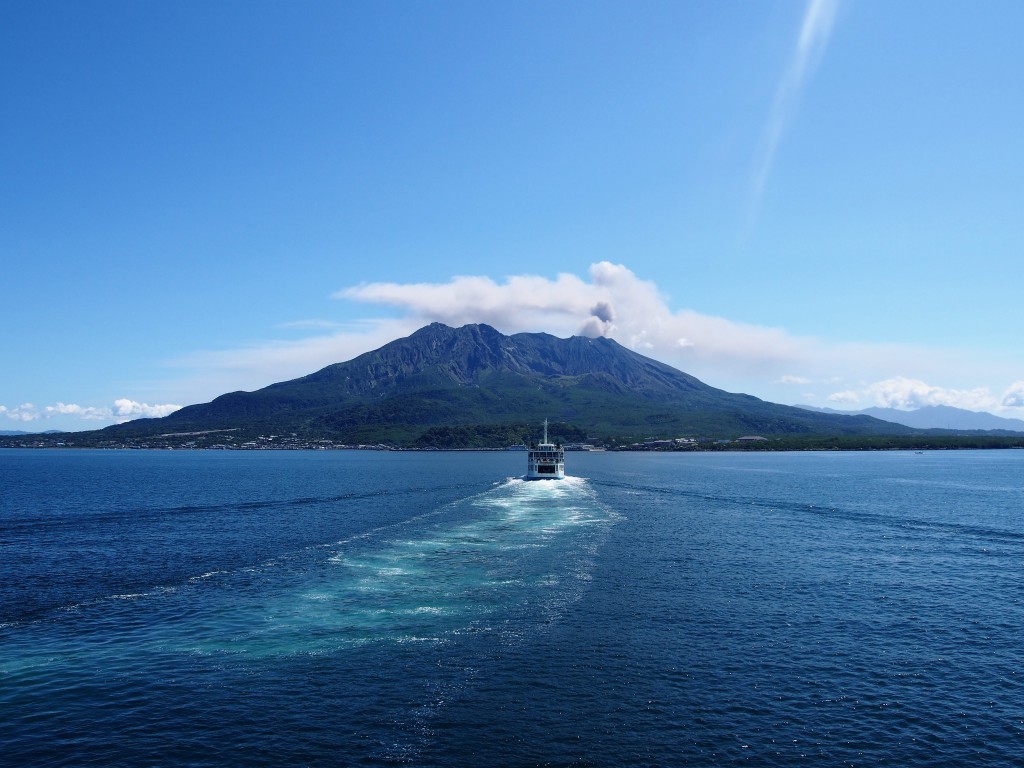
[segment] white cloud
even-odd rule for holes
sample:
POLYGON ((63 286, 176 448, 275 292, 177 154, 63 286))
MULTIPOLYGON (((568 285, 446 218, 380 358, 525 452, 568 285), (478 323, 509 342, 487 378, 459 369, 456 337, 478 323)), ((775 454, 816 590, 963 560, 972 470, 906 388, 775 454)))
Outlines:
POLYGON ((809 0, 805 8, 799 34, 788 66, 779 84, 770 114, 763 132, 753 180, 753 198, 755 207, 758 205, 769 175, 784 132, 794 113, 807 82, 824 53, 831 35, 839 4, 837 0, 809 0))
POLYGON ((108 407, 85 407, 75 404, 66 404, 59 401, 56 405, 50 406, 46 406, 43 412, 48 419, 57 416, 73 416, 90 421, 108 421, 112 419, 112 410, 108 407))
POLYGON ((0 415, 3 415, 10 419, 15 421, 26 422, 33 421, 40 418, 39 409, 31 403, 24 403, 20 405, 10 409, 4 406, 0 406, 0 415))
POLYGON ((351 299, 401 307, 424 322, 438 321, 455 327, 470 323, 485 323, 499 328, 533 326, 538 330, 550 328, 553 321, 562 331, 571 327, 575 333, 590 315, 595 300, 591 287, 575 275, 561 274, 553 281, 537 276, 513 276, 501 285, 487 277, 467 276, 456 277, 447 283, 421 283, 417 284, 373 283, 348 288, 335 294, 334 298, 351 299))
POLYGON ((113 414, 119 422, 140 418, 160 418, 181 409, 182 405, 172 404, 151 405, 123 398, 114 401, 113 414))
POLYGON ((95 407, 61 402, 40 408, 30 403, 26 403, 10 409, 0 404, 0 414, 14 420, 26 422, 40 419, 67 418, 92 421, 122 422, 141 417, 158 417, 165 416, 183 407, 175 404, 150 405, 126 399, 117 399, 111 407, 107 406, 95 407))
POLYGON ((812 380, 803 376, 787 375, 783 375, 779 380, 780 383, 785 384, 806 385, 812 383, 812 380))
POLYGON ((871 405, 902 410, 913 410, 926 406, 945 405, 970 410, 992 410, 1001 404, 986 387, 967 389, 948 388, 929 384, 921 380, 899 376, 873 383, 857 391, 845 391, 833 393, 828 399, 833 402, 852 404, 861 404, 866 402, 871 405))
POLYGON ((856 392, 850 391, 842 391, 830 394, 827 399, 829 402, 846 405, 852 405, 858 403, 860 398, 856 392))
POLYGON ((1001 402, 1002 407, 1017 408, 1024 408, 1024 381, 1016 381, 1004 393, 1001 402))
POLYGON ((355 286, 336 293, 335 297, 399 307, 416 319, 418 325, 436 321, 455 326, 477 322, 490 324, 505 332, 544 331, 559 335, 608 336, 631 348, 640 349, 681 364, 701 362, 747 369, 760 366, 775 366, 807 358, 816 344, 811 340, 794 337, 780 329, 744 324, 687 310, 673 312, 654 283, 640 279, 624 265, 601 262, 590 266, 590 283, 570 274, 560 274, 553 281, 539 276, 512 276, 499 283, 487 277, 457 277, 446 283, 374 283, 355 286))

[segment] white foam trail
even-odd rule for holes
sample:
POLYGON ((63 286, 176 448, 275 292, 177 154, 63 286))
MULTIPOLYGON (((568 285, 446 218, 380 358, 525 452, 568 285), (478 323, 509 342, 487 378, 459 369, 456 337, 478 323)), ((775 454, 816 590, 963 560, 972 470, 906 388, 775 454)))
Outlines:
POLYGON ((216 642, 195 649, 240 652, 258 655, 330 652, 367 642, 438 642, 490 623, 487 617, 497 612, 524 611, 536 603, 546 615, 561 613, 590 579, 591 559, 596 547, 592 533, 615 521, 615 514, 600 504, 585 478, 569 477, 559 481, 530 481, 510 477, 485 492, 394 525, 338 542, 319 574, 317 587, 280 596, 264 609, 266 617, 250 616, 247 623, 261 625, 261 630, 233 638, 230 648, 216 642), (559 547, 557 556, 547 552, 559 547))
POLYGON ((119 634, 88 654, 111 658, 155 652, 262 657, 275 655, 326 654, 371 643, 446 643, 466 633, 497 632, 509 643, 562 614, 580 595, 591 577, 593 558, 616 514, 602 505, 585 478, 533 482, 510 477, 479 494, 343 540, 325 549, 322 544, 235 570, 210 570, 186 579, 183 584, 109 596, 58 609, 67 628, 67 649, 31 663, 58 664, 82 652, 80 626, 108 621, 112 611, 122 612, 119 634))

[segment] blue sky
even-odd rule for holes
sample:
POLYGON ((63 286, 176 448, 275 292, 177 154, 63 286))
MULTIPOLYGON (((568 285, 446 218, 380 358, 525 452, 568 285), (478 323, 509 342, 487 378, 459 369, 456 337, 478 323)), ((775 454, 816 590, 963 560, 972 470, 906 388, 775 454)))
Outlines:
POLYGON ((1024 261, 1024 46, 1024 3, 846 1, 702 2, 51 2, 7 2, 0 11, 0 217, 2 357, 0 429, 87 429, 298 376, 367 351, 430 322, 489 322, 504 332, 601 333, 718 386, 780 402, 847 408, 944 404, 1024 417, 1023 303, 1024 261))

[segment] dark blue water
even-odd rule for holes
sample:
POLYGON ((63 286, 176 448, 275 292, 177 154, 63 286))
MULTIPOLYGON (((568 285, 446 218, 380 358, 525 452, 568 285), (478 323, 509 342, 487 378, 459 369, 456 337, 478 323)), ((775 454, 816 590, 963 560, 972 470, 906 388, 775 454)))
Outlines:
POLYGON ((568 454, 566 481, 522 482, 523 453, 203 452, 5 451, 0 458, 0 763, 14 765, 779 765, 1012 765, 1024 749, 1024 452, 716 454, 568 454))

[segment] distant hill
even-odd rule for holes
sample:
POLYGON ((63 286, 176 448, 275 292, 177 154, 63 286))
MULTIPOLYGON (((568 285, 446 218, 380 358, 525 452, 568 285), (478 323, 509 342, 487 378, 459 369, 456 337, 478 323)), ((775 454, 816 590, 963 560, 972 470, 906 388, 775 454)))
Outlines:
POLYGON ((0 436, 23 436, 40 434, 45 435, 61 434, 61 430, 48 430, 41 432, 34 432, 19 430, 0 430, 0 436))
POLYGON ((208 403, 189 406, 161 419, 142 419, 110 427, 93 434, 116 438, 232 430, 234 440, 258 434, 279 434, 327 438, 348 443, 385 443, 410 446, 503 445, 528 440, 544 417, 552 420, 552 437, 568 441, 592 438, 625 440, 652 437, 736 437, 744 435, 906 435, 914 430, 866 416, 842 416, 769 403, 748 395, 724 392, 680 371, 629 350, 610 339, 577 337, 561 339, 539 332, 507 336, 486 325, 468 325, 457 329, 436 323, 375 350, 295 380, 278 383, 256 391, 227 393, 208 403))
POLYGON ((847 415, 865 415, 917 429, 938 429, 960 431, 995 431, 1024 433, 1024 420, 1000 417, 986 412, 978 412, 947 406, 925 406, 915 410, 905 411, 889 408, 873 407, 856 411, 846 411, 802 405, 797 407, 805 408, 816 412, 847 415))

